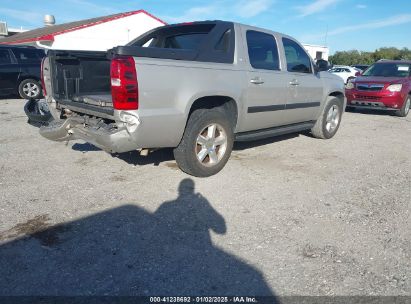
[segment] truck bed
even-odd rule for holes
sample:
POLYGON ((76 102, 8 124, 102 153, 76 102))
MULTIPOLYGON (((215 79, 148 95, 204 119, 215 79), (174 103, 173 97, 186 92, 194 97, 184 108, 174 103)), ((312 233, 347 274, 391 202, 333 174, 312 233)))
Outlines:
POLYGON ((53 96, 60 104, 67 104, 75 102, 104 107, 112 107, 110 85, 110 63, 106 52, 66 51, 49 51, 48 57, 49 57, 51 69, 51 79, 53 91, 53 96))

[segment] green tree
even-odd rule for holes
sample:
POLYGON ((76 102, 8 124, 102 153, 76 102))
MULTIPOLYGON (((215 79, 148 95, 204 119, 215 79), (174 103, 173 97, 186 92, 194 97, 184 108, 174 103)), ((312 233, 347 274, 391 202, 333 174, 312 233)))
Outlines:
POLYGON ((333 55, 328 58, 330 62, 336 65, 343 65, 366 64, 371 64, 381 59, 398 60, 411 60, 411 50, 407 48, 400 49, 393 47, 383 47, 378 49, 373 52, 361 52, 357 50, 343 51, 338 51, 333 55))
POLYGON ((411 50, 407 48, 402 48, 404 49, 401 49, 400 53, 401 59, 406 60, 411 60, 411 50))
POLYGON ((402 59, 401 58, 401 52, 399 49, 392 47, 384 47, 377 49, 374 53, 374 60, 377 61, 381 59, 396 60, 402 59))

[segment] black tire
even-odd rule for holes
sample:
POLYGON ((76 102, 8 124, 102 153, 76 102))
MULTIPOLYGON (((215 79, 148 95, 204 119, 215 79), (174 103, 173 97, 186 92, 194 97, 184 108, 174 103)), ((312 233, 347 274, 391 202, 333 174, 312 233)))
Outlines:
POLYGON ((188 174, 198 177, 207 177, 218 173, 226 164, 231 154, 234 138, 232 125, 227 117, 224 110, 220 108, 215 108, 211 109, 197 109, 190 115, 180 144, 174 150, 174 156, 180 169, 188 174), (224 144, 209 147, 211 152, 206 149, 206 145, 202 145, 198 143, 198 139, 201 135, 204 139, 208 138, 207 145, 212 145, 212 137, 204 134, 215 124, 214 139, 225 138, 224 144), (208 153, 201 162, 198 156, 204 148, 206 152, 201 154, 208 153), (213 162, 216 158, 217 157, 217 162, 213 162))
POLYGON ((42 88, 40 84, 37 80, 33 79, 25 79, 19 84, 18 89, 19 95, 24 99, 39 99, 42 95, 42 88))
POLYGON ((32 124, 38 124, 42 125, 46 124, 52 120, 53 120, 53 118, 50 112, 46 101, 42 100, 38 101, 31 99, 26 102, 26 103, 24 107, 24 110, 28 118, 28 122, 32 124))
POLYGON ((343 106, 341 100, 335 97, 330 97, 327 102, 320 116, 311 130, 312 135, 317 138, 324 139, 329 139, 333 137, 337 132, 340 125, 343 111, 343 106), (335 117, 339 119, 333 128, 328 128, 328 123, 330 123, 327 117, 332 108, 334 109, 338 109, 338 112, 335 117))
POLYGON ((411 100, 411 95, 408 95, 404 102, 404 103, 400 110, 396 111, 395 114, 400 117, 406 117, 408 114, 410 110, 411 100))

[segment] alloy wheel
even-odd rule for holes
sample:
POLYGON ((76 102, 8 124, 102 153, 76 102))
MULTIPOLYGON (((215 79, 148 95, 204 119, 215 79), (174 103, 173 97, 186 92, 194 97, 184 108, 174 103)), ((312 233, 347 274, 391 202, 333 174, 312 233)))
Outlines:
POLYGON ((26 96, 30 97, 34 97, 38 96, 40 92, 40 88, 37 84, 29 82, 23 86, 23 91, 26 96))
POLYGON ((219 163, 224 156, 227 148, 227 135, 225 131, 221 125, 215 123, 209 125, 202 130, 197 137, 196 144, 196 155, 197 159, 202 165, 210 167, 215 165, 219 163))
POLYGON ((326 130, 330 133, 332 133, 338 126, 340 118, 339 108, 337 105, 333 105, 329 110, 327 114, 326 121, 326 130))

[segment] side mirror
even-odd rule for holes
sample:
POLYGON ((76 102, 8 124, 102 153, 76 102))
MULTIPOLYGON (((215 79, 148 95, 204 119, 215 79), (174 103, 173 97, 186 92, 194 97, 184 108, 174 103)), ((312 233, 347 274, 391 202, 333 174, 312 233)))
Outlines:
POLYGON ((355 73, 355 75, 356 77, 361 76, 362 72, 359 71, 355 73))
POLYGON ((320 59, 316 61, 315 66, 315 71, 317 72, 326 71, 330 69, 332 67, 328 61, 321 59, 320 59))

